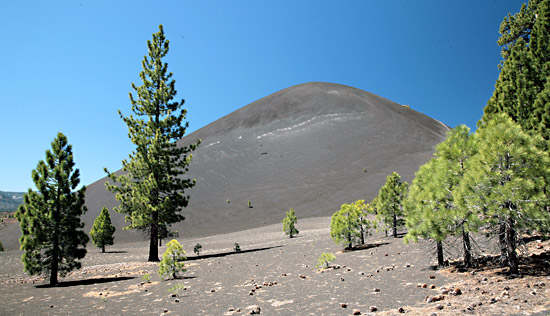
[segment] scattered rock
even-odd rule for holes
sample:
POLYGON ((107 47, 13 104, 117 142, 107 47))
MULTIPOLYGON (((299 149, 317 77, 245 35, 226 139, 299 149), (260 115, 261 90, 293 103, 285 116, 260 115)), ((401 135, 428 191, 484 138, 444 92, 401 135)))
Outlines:
POLYGON ((179 303, 180 301, 180 300, 176 298, 174 301, 175 303, 179 303))
POLYGON ((346 303, 340 303, 341 308, 347 308, 348 304, 346 303))
POLYGON ((167 313, 170 311, 168 309, 164 309, 163 312, 163 313, 167 313))
POLYGON ((425 283, 424 282, 421 286, 421 288, 427 288, 428 285, 425 283))
POLYGON ((254 306, 256 307, 253 307, 251 311, 249 313, 250 315, 259 314, 261 313, 261 310, 259 306, 254 306))
POLYGON ((369 309, 370 312, 375 312, 379 309, 375 306, 370 306, 369 309))
POLYGON ((361 314, 360 310, 354 309, 353 311, 353 315, 361 315, 361 314))
POLYGON ((540 287, 538 288, 543 287, 547 285, 543 282, 541 281, 536 283, 535 282, 534 287, 540 287))
POLYGON ((435 275, 430 275, 429 278, 431 279, 435 279, 436 278, 435 275))
POLYGON ((306 279, 306 276, 302 274, 301 273, 299 277, 302 279, 306 279))
POLYGON ((288 275, 286 273, 282 273, 281 276, 286 277, 288 275))
POLYGON ((388 256, 388 253, 386 253, 385 256, 388 256))
POLYGON ((361 275, 365 275, 365 272, 362 271, 357 274, 361 275))
POLYGON ((430 284, 429 287, 430 289, 434 289, 437 287, 433 284, 430 284))
POLYGON ((461 295, 462 293, 461 289, 457 287, 453 289, 450 293, 452 295, 461 295))
POLYGON ((380 289, 378 288, 373 289, 374 292, 380 292, 380 289))
POLYGON ((230 311, 234 311, 236 310, 232 307, 231 307, 227 310, 230 311))
POLYGON ((341 281, 345 281, 346 280, 342 277, 341 276, 341 281))
POLYGON ((442 304, 438 304, 434 307, 438 310, 440 310, 444 309, 444 306, 442 304))
POLYGON ((431 296, 427 296, 425 300, 427 302, 425 303, 430 303, 438 301, 444 300, 445 296, 440 294, 440 295, 431 296))
POLYGON ((400 307, 398 310, 399 313, 405 313, 405 312, 404 308, 400 307))
POLYGON ((211 289, 210 292, 213 293, 217 291, 215 289, 211 289))
POLYGON ((405 267, 409 267, 412 265, 408 263, 407 264, 406 262, 405 267))

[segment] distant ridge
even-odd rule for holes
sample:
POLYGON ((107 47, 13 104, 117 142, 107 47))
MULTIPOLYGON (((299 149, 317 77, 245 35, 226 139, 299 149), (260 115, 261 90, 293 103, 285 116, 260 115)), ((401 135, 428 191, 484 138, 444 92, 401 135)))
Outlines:
MULTIPOLYGON (((202 143, 193 156, 188 175, 197 179, 197 184, 190 192, 190 204, 184 211, 186 220, 173 226, 183 236, 203 236, 237 231, 280 222, 289 208, 294 208, 298 218, 329 216, 343 204, 360 199, 370 202, 391 172, 396 171, 407 181, 411 181, 419 166, 430 159, 436 145, 443 140, 449 127, 421 113, 371 93, 351 87, 332 83, 313 82, 294 86, 269 95, 237 110, 184 137, 179 143, 186 146, 201 138, 202 143)), ((105 191, 105 178, 87 186, 86 203, 88 210, 84 217, 87 231, 104 205, 111 209, 117 204, 112 194, 105 191)), ((111 213, 116 229, 115 242, 141 241, 144 237, 137 232, 120 229, 125 225, 123 215, 111 213)))

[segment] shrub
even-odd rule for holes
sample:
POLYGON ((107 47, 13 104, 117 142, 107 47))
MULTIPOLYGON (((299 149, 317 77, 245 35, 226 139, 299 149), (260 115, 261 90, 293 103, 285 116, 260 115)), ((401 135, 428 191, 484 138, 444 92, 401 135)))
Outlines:
POLYGON ((299 233, 300 232, 296 229, 295 225, 297 222, 297 217, 295 216, 294 209, 291 208, 287 213, 286 211, 286 217, 282 220, 283 226, 283 231, 291 238, 299 233))
POLYGON ((185 272, 184 263, 180 261, 186 260, 185 252, 180 244, 173 238, 167 245, 167 249, 163 254, 163 258, 159 264, 159 275, 163 278, 168 275, 172 278, 177 278, 177 274, 180 272, 185 272))
POLYGON ((202 250, 202 245, 198 243, 194 246, 193 252, 196 253, 197 256, 201 255, 200 254, 201 248, 202 250))
POLYGON ((241 249, 238 243, 235 243, 234 246, 234 251, 236 252, 240 252, 241 250, 241 249))
POLYGON ((329 263, 335 259, 336 258, 333 253, 322 253, 320 257, 317 260, 318 262, 316 266, 318 268, 328 268, 329 263))

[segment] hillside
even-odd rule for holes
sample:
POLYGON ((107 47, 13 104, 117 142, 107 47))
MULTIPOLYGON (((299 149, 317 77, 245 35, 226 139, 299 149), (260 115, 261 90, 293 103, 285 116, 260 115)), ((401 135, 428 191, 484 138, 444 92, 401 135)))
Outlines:
MULTIPOLYGON (((387 175, 394 171, 398 172, 405 181, 411 181, 419 166, 430 159, 436 145, 445 138, 448 127, 440 122, 414 110, 368 92, 351 87, 336 84, 315 82, 293 86, 260 99, 184 137, 179 144, 186 145, 201 139, 202 143, 195 153, 187 176, 197 179, 197 184, 189 193, 191 197, 189 205, 184 211, 185 221, 175 224, 172 229, 178 230, 182 237, 198 237, 239 231, 279 223, 289 208, 295 208, 298 218, 330 216, 343 204, 364 198, 368 203, 377 193, 387 175)), ((104 189, 107 179, 103 178, 87 186, 86 197, 87 212, 83 217, 86 232, 90 230, 94 220, 104 205, 111 209, 118 204, 112 194, 104 189)), ((143 240, 144 236, 138 232, 121 229, 126 225, 123 214, 111 213, 113 222, 116 227, 115 243, 143 240)), ((19 228, 13 225, 0 231, 0 240, 11 249, 18 247, 19 228)))
POLYGON ((23 203, 23 192, 8 192, 0 191, 0 212, 12 212, 16 211, 19 205, 23 203))
MULTIPOLYGON (((294 207, 299 218, 329 216, 344 203, 361 199, 369 201, 374 197, 388 174, 395 170, 407 181, 411 181, 419 166, 430 158, 436 144, 444 139, 448 127, 427 116, 384 98, 352 87, 328 83, 307 83, 288 88, 260 99, 184 137, 180 144, 190 144, 201 138, 202 143, 193 158, 188 175, 197 179, 197 184, 190 192, 190 204, 184 211, 185 221, 174 226, 182 236, 202 236, 237 231, 280 222, 286 210, 294 207)), ((85 217, 88 227, 104 205, 111 208, 117 203, 105 188, 105 178, 88 186, 86 200, 89 210, 85 217)), ((141 239, 136 233, 117 229, 118 241, 141 239)), ((124 225, 123 215, 113 213, 113 219, 118 227, 124 225)))

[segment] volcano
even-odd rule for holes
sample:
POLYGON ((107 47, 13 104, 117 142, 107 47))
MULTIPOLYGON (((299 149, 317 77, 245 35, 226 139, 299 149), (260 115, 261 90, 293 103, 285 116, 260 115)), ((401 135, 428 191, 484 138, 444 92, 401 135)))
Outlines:
MULTIPOLYGON (((440 122, 414 110, 363 90, 338 84, 314 82, 297 85, 272 94, 243 107, 188 135, 178 142, 182 145, 189 145, 201 138, 202 142, 195 152, 186 176, 197 180, 196 186, 189 190, 190 203, 183 211, 185 220, 172 226, 183 237, 198 237, 233 232, 280 222, 291 207, 299 218, 330 216, 343 204, 362 199, 369 203, 376 196, 386 177, 394 171, 398 172, 404 181, 411 181, 419 167, 430 159, 437 144, 444 140, 449 128, 440 122)), ((118 204, 113 195, 105 189, 106 177, 88 186, 86 193, 87 212, 83 217, 87 232, 104 205, 111 210, 118 204)), ((115 243, 145 240, 139 232, 121 229, 126 225, 123 214, 111 212, 112 222, 117 227, 115 243)))
MULTIPOLYGON (((396 170, 405 181, 411 181, 419 167, 430 159, 437 144, 443 140, 449 128, 440 122, 409 108, 363 90, 338 84, 314 82, 302 84, 285 89, 258 100, 186 136, 178 142, 182 145, 188 145, 201 138, 202 143, 195 152, 187 176, 197 180, 196 186, 189 190, 190 202, 183 212, 186 219, 171 227, 185 237, 227 233, 280 222, 288 209, 294 208, 298 218, 330 216, 339 209, 341 204, 363 199, 369 202, 376 196, 387 175, 396 170)), ((88 211, 84 219, 89 228, 104 205, 111 209, 118 204, 111 193, 105 190, 105 178, 88 186, 86 197, 88 211)), ((121 227, 125 225, 123 215, 111 213, 117 227, 116 242, 135 240, 135 232, 122 231, 121 227)))

